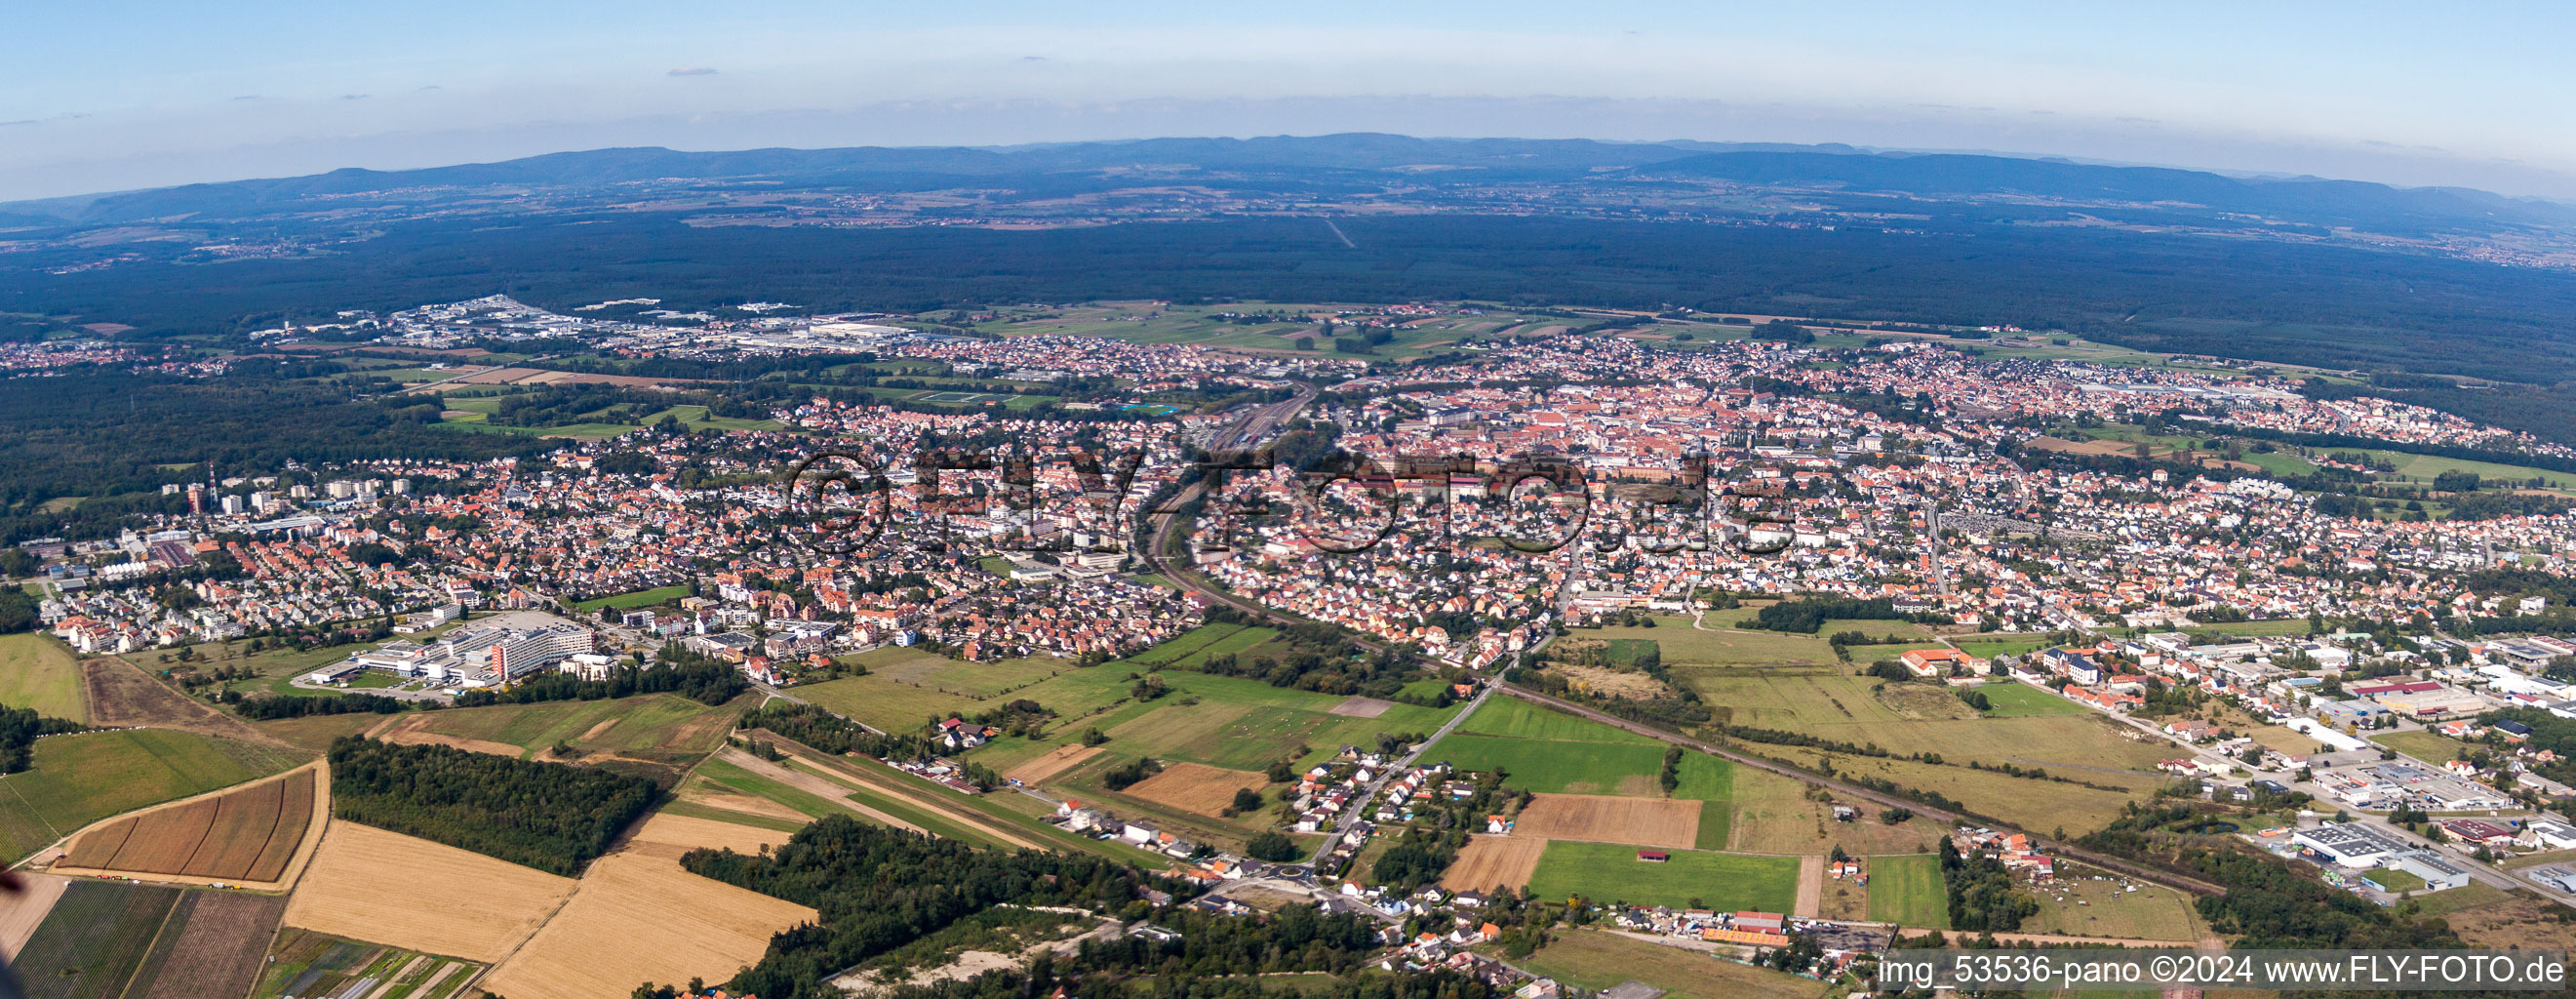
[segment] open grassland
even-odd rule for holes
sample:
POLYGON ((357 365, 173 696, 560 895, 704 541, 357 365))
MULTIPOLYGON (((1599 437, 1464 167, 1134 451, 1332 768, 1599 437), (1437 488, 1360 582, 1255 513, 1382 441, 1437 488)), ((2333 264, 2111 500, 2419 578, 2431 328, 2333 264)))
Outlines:
POLYGON ((1499 889, 1516 889, 1528 883, 1547 846, 1546 840, 1525 836, 1496 836, 1474 835, 1442 875, 1440 884, 1451 891, 1476 890, 1489 892, 1499 889))
POLYGON ((1098 747, 1069 743, 1004 772, 1005 779, 1032 785, 1042 783, 1082 763, 1100 751, 1098 747))
POLYGON ((144 729, 52 736, 36 742, 32 769, 0 778, 0 849, 12 861, 100 819, 142 807, 210 791, 283 771, 305 761, 296 751, 184 732, 144 729))
POLYGON ((510 954, 558 909, 575 886, 575 881, 468 851, 351 822, 334 821, 298 885, 283 921, 286 925, 428 953, 442 954, 488 964, 510 954))
POLYGON ((379 725, 389 725, 398 720, 395 716, 369 714, 320 715, 256 722, 252 724, 268 737, 298 748, 318 753, 327 750, 330 743, 339 737, 364 733, 379 725))
POLYGON ((127 999, 239 999, 252 987, 287 902, 286 896, 213 891, 184 892, 124 994, 127 999))
POLYGON ((89 720, 79 662, 70 649, 49 636, 31 633, 0 636, 0 706, 35 710, 40 715, 85 723, 89 720))
POLYGON ((1987 697, 1992 707, 1987 715, 1993 718, 2019 718, 2085 714, 2090 710, 2050 691, 2019 682, 1994 682, 1975 689, 1987 697))
POLYGON ((1639 846, 1569 841, 1551 841, 1528 885, 1539 899, 1554 901, 1580 895, 1599 903, 1625 902, 1631 904, 1789 912, 1795 902, 1799 864, 1798 858, 1715 853, 1692 850, 1669 850, 1670 860, 1660 863, 1637 860, 1639 846))
POLYGON ((2046 830, 2062 827, 2071 835, 2098 829, 2121 816, 2124 804, 2144 798, 2165 782, 2164 776, 2052 768, 2051 772, 2114 790, 2061 781, 2012 777, 1998 772, 1973 770, 1960 765, 1933 765, 1910 761, 1824 753, 1799 747, 1757 746, 1758 751, 1812 770, 1829 754, 1837 771, 1845 775, 1886 779, 1900 787, 1937 792, 1965 805, 1969 810, 2023 828, 2046 830))
POLYGON ((1864 857, 1864 873, 1868 880, 1868 919, 1917 929, 1948 929, 1949 925, 1947 896, 1937 856, 1928 855, 1864 857))
POLYGON ((1932 850, 1944 831, 1935 823, 1918 819, 1890 826, 1878 820, 1875 809, 1862 808, 1859 821, 1841 822, 1833 820, 1830 802, 1808 798, 1808 784, 1750 767, 1735 767, 1732 773, 1733 792, 1727 804, 1731 812, 1724 847, 1737 851, 1772 854, 1826 854, 1839 845, 1849 855, 1902 854, 1932 850))
POLYGON ((968 698, 981 699, 997 696, 1076 668, 1075 661, 1047 656, 979 662, 956 660, 919 647, 886 646, 848 657, 843 661, 867 667, 872 675, 968 698))
POLYGON ((283 875, 291 858, 304 842, 313 817, 317 767, 308 767, 216 795, 160 807, 94 828, 75 841, 58 867, 180 876, 234 882, 276 883, 283 875))
POLYGON ((1202 626, 1130 658, 1125 662, 1178 669, 1196 669, 1212 656, 1244 654, 1277 637, 1278 630, 1266 627, 1230 624, 1202 626))
MULTIPOLYGON (((2152 773, 2157 760, 2172 756, 2170 746, 2126 739, 2117 726, 2083 712, 2060 714, 2016 700, 2022 707, 1981 718, 1942 686, 1827 673, 1795 674, 1694 671, 1687 680, 1733 725, 1793 732, 1855 745, 1875 745, 1897 754, 1936 753, 1955 765, 1974 760, 1990 765, 2100 768, 2140 772, 2152 784, 2162 781, 2152 773)), ((2084 779, 2113 776, 2087 770, 2084 779)))
POLYGON ((2468 748, 2466 744, 2428 730, 2417 730, 2372 735, 2372 741, 2416 759, 2435 764, 2445 763, 2460 758, 2468 748))
POLYGON ((423 712, 403 716, 378 736, 390 742, 440 745, 524 758, 536 758, 561 742, 580 751, 579 762, 591 764, 624 760, 666 769, 684 765, 720 746, 751 699, 744 698, 723 706, 710 706, 673 694, 654 694, 613 700, 545 702, 423 712))
POLYGON ((574 603, 575 610, 588 612, 606 608, 625 608, 648 607, 678 600, 690 594, 686 586, 667 586, 599 597, 574 603))
POLYGON ((648 820, 620 850, 599 859, 587 870, 570 902, 479 985, 486 992, 530 999, 588 999, 632 989, 637 981, 684 982, 692 978, 719 980, 760 958, 775 933, 820 917, 813 909, 691 874, 681 868, 677 859, 691 848, 706 847, 752 853, 787 842, 787 834, 661 813, 648 820))
POLYGON ((1702 810, 1700 802, 1674 799, 1579 795, 1539 794, 1519 812, 1513 835, 1555 840, 1575 840, 1692 850, 1699 843, 1698 825, 1702 810))
POLYGON ((1587 928, 1555 935, 1547 946, 1518 964, 1531 972, 1597 993, 1632 979, 1667 991, 1668 999, 1817 999, 1828 991, 1823 983, 1791 974, 1723 960, 1705 953, 1666 946, 1587 928))
POLYGON ((2458 912, 2503 901, 2513 897, 2503 890, 2482 882, 2473 881, 2468 885, 2439 892, 2419 893, 2407 901, 2415 905, 2419 915, 2426 918, 2440 918, 2458 912))
POLYGON ((1514 697, 1496 697, 1489 700, 1472 716, 1460 724, 1457 732, 1545 740, 1661 745, 1649 737, 1559 712, 1514 697))
MULTIPOLYGON (((288 927, 277 934, 252 999, 286 999, 290 997, 337 996, 355 988, 363 999, 449 999, 463 992, 468 981, 483 968, 478 963, 326 935, 288 927)), ((223 999, 240 999, 238 991, 223 999)))
MULTIPOLYGON (((1830 665, 1838 662, 1829 644, 1821 637, 1758 631, 1694 630, 1688 617, 1657 617, 1658 627, 1607 627, 1576 632, 1584 637, 1607 639, 1642 639, 1657 642, 1663 663, 1668 666, 1691 665, 1733 667, 1797 665, 1830 665)), ((1718 628, 1714 612, 1706 622, 1712 629, 1718 628)))
POLYGON ((30 999, 119 999, 136 976, 182 895, 182 889, 85 880, 70 883, 12 964, 30 999))
MULTIPOLYGON (((1310 750, 1299 759, 1305 766, 1335 754, 1343 744, 1374 747, 1378 733, 1428 736, 1461 707, 1435 709, 1397 703, 1373 718, 1334 714, 1347 698, 1272 686, 1258 680, 1201 674, 1164 673, 1170 694, 1104 716, 1096 722, 1112 739, 1106 746, 1113 752, 1195 762, 1232 769, 1259 770, 1301 744, 1310 750)), ((1130 684, 1115 664, 1060 677, 1034 689, 1041 704, 1049 686, 1108 685, 1123 695, 1130 684)))
POLYGON ((1952 640, 1958 648, 1972 656, 1989 659, 2006 655, 2024 655, 2049 646, 2046 638, 2036 636, 2028 637, 2007 633, 1958 636, 1952 640))
POLYGON ((2195 941, 2205 928, 2193 909, 2192 897, 2173 889, 2105 874, 2087 868, 2061 863, 2057 879, 2029 890, 2041 905, 2038 913, 2023 922, 2022 929, 2027 932, 2156 940, 2195 941))

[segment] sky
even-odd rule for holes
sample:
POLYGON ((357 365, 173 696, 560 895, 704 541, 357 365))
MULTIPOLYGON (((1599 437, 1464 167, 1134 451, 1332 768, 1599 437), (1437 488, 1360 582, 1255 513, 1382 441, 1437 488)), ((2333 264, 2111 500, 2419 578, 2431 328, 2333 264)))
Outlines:
POLYGON ((364 167, 411 168, 622 145, 708 150, 771 146, 992 145, 1125 138, 1391 132, 1423 136, 1827 143, 1898 149, 1980 150, 2222 170, 2466 187, 2576 201, 2575 4, 2403 5, 2371 2, 1949 3, 1340 2, 1240 5, 1145 0, 756 3, 452 1, 409 6, 239 0, 224 4, 13 1, 0 36, 0 201, 364 167))

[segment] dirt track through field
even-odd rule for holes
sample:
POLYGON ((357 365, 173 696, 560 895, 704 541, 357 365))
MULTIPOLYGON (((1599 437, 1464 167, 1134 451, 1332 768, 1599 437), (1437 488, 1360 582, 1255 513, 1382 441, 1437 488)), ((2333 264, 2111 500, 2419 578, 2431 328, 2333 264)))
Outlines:
POLYGON ((1537 794, 1518 816, 1514 831, 1516 835, 1546 839, 1566 839, 1683 849, 1694 848, 1702 803, 1691 800, 1564 794, 1537 794))
MULTIPOLYGON (((887 774, 857 763, 836 766, 792 751, 789 758, 800 765, 827 771, 836 777, 930 813, 936 818, 969 828, 1014 847, 1044 850, 1051 847, 1003 821, 952 800, 956 793, 917 778, 887 774)), ((803 753, 814 753, 810 748, 781 740, 781 748, 792 745, 803 753)), ((847 800, 845 789, 841 799, 854 807, 865 807, 847 800)))
POLYGON ((1441 886, 1452 891, 1469 890, 1489 891, 1499 888, 1519 888, 1525 886, 1534 872, 1546 847, 1546 840, 1528 837, 1479 835, 1472 837, 1440 879, 1441 886))
POLYGON ((1103 750, 1096 746, 1084 746, 1077 743, 1061 746, 1038 758, 1022 764, 1005 773, 1003 777, 1029 785, 1036 785, 1053 778, 1098 754, 1103 750))
POLYGON ((428 726, 438 720, 434 715, 423 714, 411 716, 371 734, 375 738, 398 744, 433 745, 444 746, 493 755, 520 757, 526 754, 525 748, 513 744, 449 735, 427 731, 428 726))
POLYGON ((823 798, 859 814, 873 822, 913 832, 928 832, 915 824, 850 799, 849 789, 810 772, 789 769, 751 755, 744 751, 729 747, 719 753, 717 758, 756 774, 823 798))

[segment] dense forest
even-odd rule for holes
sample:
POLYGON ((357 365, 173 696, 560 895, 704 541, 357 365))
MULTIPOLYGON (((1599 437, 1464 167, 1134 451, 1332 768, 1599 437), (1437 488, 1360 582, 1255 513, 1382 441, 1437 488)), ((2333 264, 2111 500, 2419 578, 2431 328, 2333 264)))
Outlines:
POLYGON ((1351 247, 1313 219, 1254 219, 1008 231, 964 227, 820 229, 690 225, 669 216, 563 214, 496 228, 477 220, 410 223, 326 257, 188 266, 154 260, 59 275, 22 270, 0 273, 0 309, 109 317, 151 333, 228 335, 315 304, 387 310, 499 292, 554 309, 621 296, 663 297, 667 303, 715 303, 749 296, 799 302, 820 310, 916 311, 963 304, 1152 297, 1180 300, 1389 301, 1440 299, 1816 315, 1847 319, 2062 328, 2130 346, 2334 367, 2462 374, 2544 386, 2576 377, 2576 341, 2562 332, 2576 313, 2576 279, 2554 271, 2327 245, 2188 239, 2102 229, 2001 227, 1910 234, 1847 225, 1830 230, 1459 215, 1359 217, 1337 220, 1351 247))
POLYGON ((334 814, 338 817, 471 850, 552 873, 575 877, 588 862, 604 853, 620 831, 650 808, 659 791, 653 780, 603 770, 471 752, 443 746, 401 745, 348 736, 335 740, 328 751, 334 814))
POLYGON ((470 459, 541 450, 550 443, 517 435, 456 433, 428 427, 439 419, 435 400, 412 404, 357 402, 324 386, 269 377, 252 366, 223 378, 195 381, 151 374, 81 373, 60 377, 0 379, 0 544, 39 536, 92 537, 112 533, 132 513, 185 511, 185 497, 163 497, 157 490, 165 483, 204 478, 208 463, 221 474, 273 473, 290 459, 308 463, 361 461, 384 458, 470 459), (83 504, 68 511, 37 511, 43 501, 66 496, 116 498, 83 504))
POLYGON ((18 773, 27 769, 32 765, 32 749, 36 740, 44 736, 81 731, 87 727, 75 722, 42 716, 32 709, 0 706, 0 774, 18 773))
POLYGON ((827 979, 843 969, 913 942, 997 905, 1080 907, 1121 919, 1150 919, 1180 936, 1168 941, 1123 936, 1086 943, 1076 954, 1047 965, 1044 974, 1082 979, 1082 996, 1109 994, 1101 990, 1127 974, 1154 976, 1167 984, 1205 976, 1307 971, 1350 972, 1377 948, 1374 923, 1358 916, 1321 914, 1311 907, 1291 907, 1269 918, 1221 916, 1187 909, 1156 910, 1141 897, 1147 889, 1180 894, 1188 889, 1176 881, 1094 856, 1040 851, 993 852, 831 815, 808 826, 765 857, 699 849, 681 858, 691 872, 816 908, 822 921, 780 932, 761 961, 729 982, 732 991, 776 997, 839 996, 827 979))

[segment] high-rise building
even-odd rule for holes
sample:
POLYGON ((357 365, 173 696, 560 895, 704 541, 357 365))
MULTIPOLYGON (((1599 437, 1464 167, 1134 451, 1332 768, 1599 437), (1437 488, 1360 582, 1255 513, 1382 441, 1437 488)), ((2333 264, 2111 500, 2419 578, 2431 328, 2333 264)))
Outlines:
POLYGON ((202 484, 190 483, 187 488, 190 509, 191 515, 203 515, 205 511, 204 499, 205 495, 205 488, 202 484))

